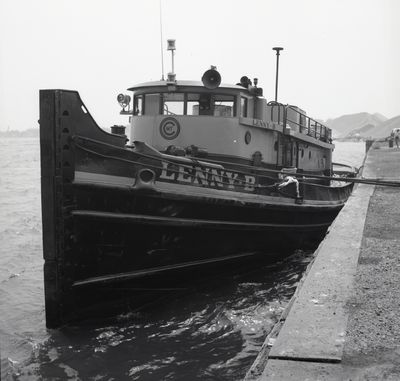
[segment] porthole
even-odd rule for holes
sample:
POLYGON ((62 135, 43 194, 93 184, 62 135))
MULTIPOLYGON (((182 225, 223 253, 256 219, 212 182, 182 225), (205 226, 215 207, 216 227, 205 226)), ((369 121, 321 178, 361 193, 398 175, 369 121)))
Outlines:
POLYGON ((251 134, 248 130, 245 134, 245 143, 248 144, 251 142, 251 134))

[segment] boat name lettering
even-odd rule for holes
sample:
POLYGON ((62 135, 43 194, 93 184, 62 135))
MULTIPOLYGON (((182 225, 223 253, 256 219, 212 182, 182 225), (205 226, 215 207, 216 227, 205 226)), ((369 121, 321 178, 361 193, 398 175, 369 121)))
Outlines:
POLYGON ((238 173, 222 169, 196 166, 192 167, 171 163, 162 162, 162 170, 159 179, 196 185, 202 185, 217 188, 231 190, 235 190, 254 191, 255 187, 255 176, 238 173))

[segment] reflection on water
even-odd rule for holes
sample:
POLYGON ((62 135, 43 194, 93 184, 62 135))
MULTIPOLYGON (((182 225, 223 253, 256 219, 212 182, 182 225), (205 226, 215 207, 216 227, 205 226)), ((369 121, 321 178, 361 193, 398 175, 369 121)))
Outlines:
MULTIPOLYGON (((295 255, 274 265, 259 265, 255 268, 241 266, 240 271, 224 273, 217 277, 205 279, 178 293, 169 293, 145 309, 110 320, 57 330, 45 330, 42 267, 39 148, 37 138, 24 139, 0 139, 0 190, 1 208, 0 227, 1 253, 0 257, 1 355, 1 367, 2 379, 33 380, 37 379, 106 380, 234 380, 242 378, 257 354, 264 340, 283 310, 294 291, 299 278, 310 260, 310 253, 299 252, 295 255)), ((334 161, 345 161, 345 150, 349 151, 351 165, 361 165, 364 149, 363 143, 350 143, 334 161)))

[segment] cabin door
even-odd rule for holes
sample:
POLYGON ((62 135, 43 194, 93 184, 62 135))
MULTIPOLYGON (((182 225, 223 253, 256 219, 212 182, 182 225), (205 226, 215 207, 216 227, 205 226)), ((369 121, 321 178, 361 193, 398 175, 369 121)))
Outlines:
POLYGON ((290 137, 285 136, 281 136, 279 144, 278 165, 282 165, 284 167, 291 167, 289 166, 297 167, 298 163, 298 147, 297 142, 293 141, 290 137))
POLYGON ((291 146, 292 154, 292 162, 291 166, 298 168, 298 143, 296 141, 292 141, 292 148, 291 146))
POLYGON ((277 160, 277 166, 279 167, 283 167, 285 166, 286 156, 286 139, 284 136, 280 135, 279 134, 278 141, 277 160))

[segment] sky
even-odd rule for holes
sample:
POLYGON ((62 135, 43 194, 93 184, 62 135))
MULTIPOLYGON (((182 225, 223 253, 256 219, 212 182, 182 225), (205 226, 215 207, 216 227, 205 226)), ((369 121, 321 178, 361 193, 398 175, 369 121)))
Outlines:
POLYGON ((101 127, 127 123, 126 117, 119 115, 120 108, 115 97, 134 84, 160 79, 162 74, 161 55, 161 40, 163 45, 164 67, 165 74, 171 70, 170 52, 166 51, 166 39, 176 39, 175 68, 177 79, 200 80, 203 73, 212 65, 216 65, 224 83, 237 83, 242 76, 257 77, 267 100, 274 100, 276 57, 272 47, 281 46, 278 101, 299 106, 312 117, 324 120, 358 112, 380 113, 389 118, 400 115, 400 0, 394 0, 126 0, 0 0, 0 130, 21 130, 38 127, 39 109, 39 89, 61 88, 78 91, 90 112, 101 127), (160 3, 162 18, 162 40, 160 31, 160 3))

